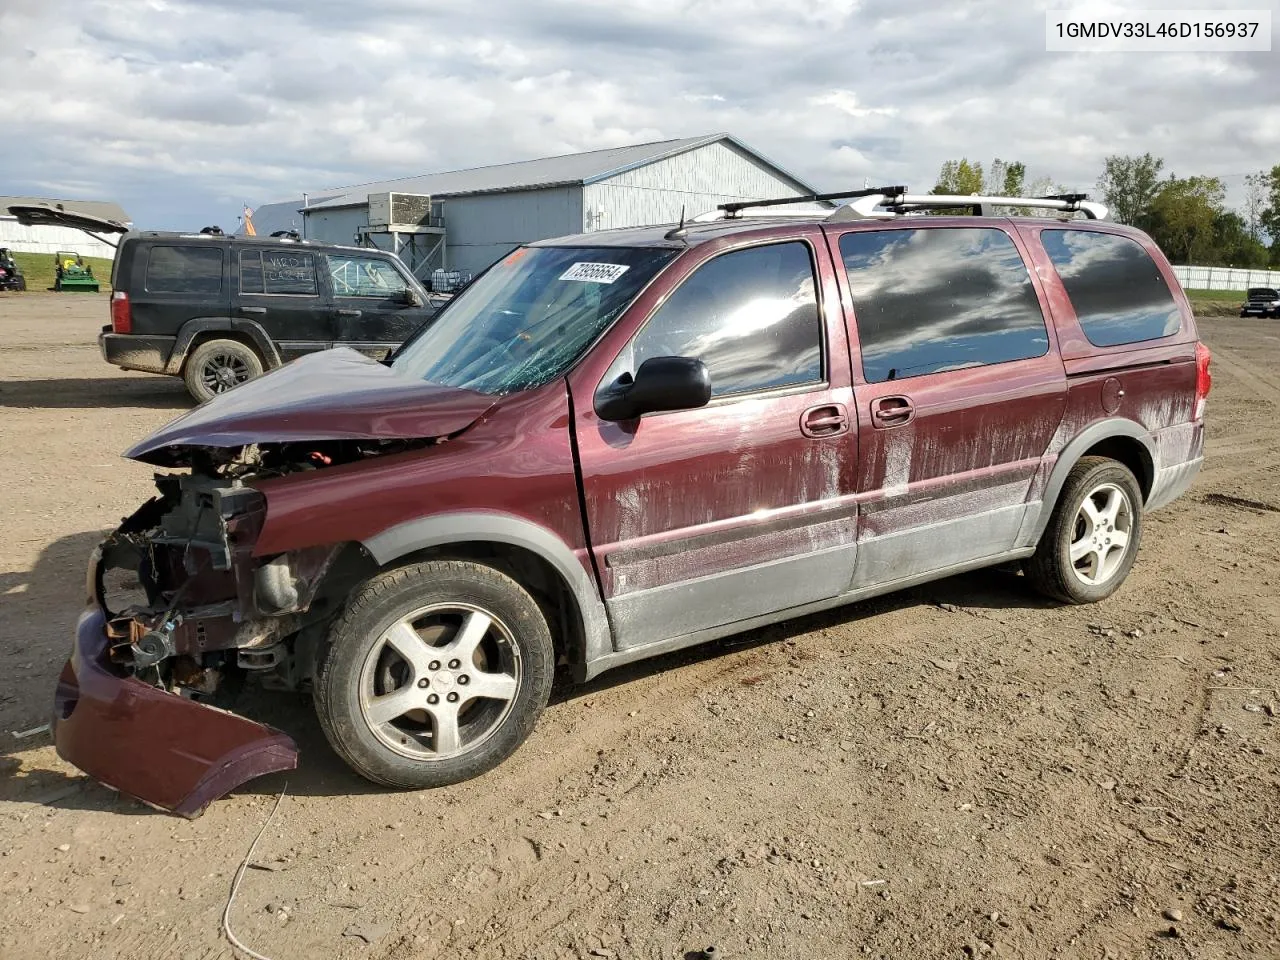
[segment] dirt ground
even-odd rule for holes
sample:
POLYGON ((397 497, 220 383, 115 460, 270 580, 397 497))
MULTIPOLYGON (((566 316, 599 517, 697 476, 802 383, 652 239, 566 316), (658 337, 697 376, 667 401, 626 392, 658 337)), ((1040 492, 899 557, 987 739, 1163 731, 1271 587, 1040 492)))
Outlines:
MULTIPOLYGON (((1280 690, 1280 321, 1203 320, 1214 358, 1207 466, 1191 494, 1149 520, 1138 565, 1120 594, 1093 608, 1061 608, 1035 599, 1012 573, 971 574, 608 675, 553 702, 529 743, 497 771, 468 784, 421 794, 381 792, 351 774, 327 748, 303 700, 250 695, 243 709, 296 735, 303 757, 236 903, 232 924, 242 940, 270 958, 682 958, 715 943, 724 957, 1280 957, 1280 690)), ((13 737, 45 722, 81 599, 85 559, 99 536, 150 494, 150 469, 118 458, 123 447, 189 407, 179 381, 118 371, 100 361, 93 340, 108 311, 105 297, 0 296, 0 955, 7 960, 70 958, 226 958, 232 951, 218 928, 234 871, 287 779, 278 775, 249 784, 192 822, 157 813, 94 784, 57 758, 47 733, 13 737)))

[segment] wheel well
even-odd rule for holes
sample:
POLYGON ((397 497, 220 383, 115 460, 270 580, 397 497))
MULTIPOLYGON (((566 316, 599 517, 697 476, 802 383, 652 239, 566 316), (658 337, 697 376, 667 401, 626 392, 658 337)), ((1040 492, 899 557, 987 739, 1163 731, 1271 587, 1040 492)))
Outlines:
POLYGON ((582 614, 572 590, 552 564, 532 550, 500 542, 477 541, 445 544, 404 555, 387 564, 383 570, 431 559, 467 560, 488 565, 508 575, 530 593, 541 608, 549 626, 558 661, 577 665, 585 661, 585 636, 582 614))
POLYGON ((197 349, 205 343, 215 340, 228 340, 237 342, 251 349, 258 357, 264 370, 271 370, 271 364, 251 337, 239 331, 212 329, 196 333, 187 346, 179 373, 184 373, 188 363, 197 349))
POLYGON ((1112 436, 1098 442, 1082 453, 1082 457, 1093 456, 1105 457, 1119 462, 1128 467, 1137 479, 1145 501, 1150 495, 1154 480, 1154 466, 1149 452, 1143 444, 1133 437, 1123 436, 1112 436))

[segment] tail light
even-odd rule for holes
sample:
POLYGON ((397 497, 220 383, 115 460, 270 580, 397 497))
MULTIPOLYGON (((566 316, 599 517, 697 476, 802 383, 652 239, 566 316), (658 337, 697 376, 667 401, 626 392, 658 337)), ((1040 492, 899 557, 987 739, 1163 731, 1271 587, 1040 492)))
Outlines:
POLYGON ((1194 419, 1199 420, 1203 418, 1206 400, 1210 392, 1212 384, 1212 377, 1210 369, 1211 353, 1208 347, 1201 342, 1196 345, 1196 366, 1197 370, 1196 391, 1196 399, 1194 419))
POLYGON ((116 291, 112 293, 111 306, 111 321, 113 332, 120 334, 127 334, 132 332, 132 322, 131 307, 128 295, 125 291, 116 291))

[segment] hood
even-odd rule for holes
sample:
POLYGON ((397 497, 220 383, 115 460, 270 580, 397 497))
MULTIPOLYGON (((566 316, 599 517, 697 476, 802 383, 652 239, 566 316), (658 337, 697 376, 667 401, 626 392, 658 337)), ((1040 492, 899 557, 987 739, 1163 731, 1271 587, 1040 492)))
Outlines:
POLYGON ((495 404, 498 398, 473 391, 436 385, 399 376, 386 366, 344 347, 305 356, 215 398, 174 420, 125 452, 125 457, 160 466, 189 466, 193 447, 237 447, 257 443, 279 443, 327 440, 391 440, 430 439, 456 434, 474 423, 495 404))

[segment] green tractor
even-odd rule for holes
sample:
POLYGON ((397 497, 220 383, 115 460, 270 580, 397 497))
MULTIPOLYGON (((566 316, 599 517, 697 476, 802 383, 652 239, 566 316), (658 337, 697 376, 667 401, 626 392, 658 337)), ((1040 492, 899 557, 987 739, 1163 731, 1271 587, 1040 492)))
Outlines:
POLYGON ((74 252, 60 251, 55 254, 56 279, 54 287, 55 291, 76 291, 99 292, 99 281, 93 276, 92 267, 84 263, 80 255, 74 252))

